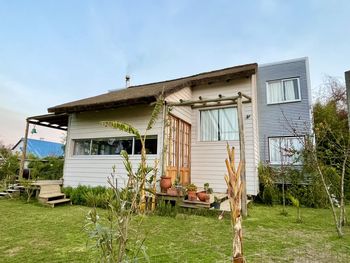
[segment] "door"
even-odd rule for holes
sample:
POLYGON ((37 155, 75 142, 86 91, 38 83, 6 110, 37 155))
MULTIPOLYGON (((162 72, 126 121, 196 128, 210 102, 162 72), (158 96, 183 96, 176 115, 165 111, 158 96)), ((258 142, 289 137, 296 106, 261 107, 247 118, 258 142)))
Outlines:
POLYGON ((172 184, 177 178, 182 185, 186 185, 190 183, 190 147, 191 125, 180 119, 174 116, 169 115, 169 124, 167 127, 167 159, 166 172, 168 177, 169 175, 172 179, 172 184))

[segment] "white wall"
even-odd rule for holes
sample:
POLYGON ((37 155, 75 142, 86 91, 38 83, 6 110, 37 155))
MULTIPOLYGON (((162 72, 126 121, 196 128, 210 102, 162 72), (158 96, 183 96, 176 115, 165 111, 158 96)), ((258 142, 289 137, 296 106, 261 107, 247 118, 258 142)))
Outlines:
MULTIPOLYGON (((67 138, 66 154, 64 168, 64 185, 67 186, 89 185, 93 186, 102 185, 107 185, 107 179, 111 174, 114 165, 118 176, 118 185, 123 186, 127 179, 126 173, 123 165, 123 161, 120 155, 103 155, 73 156, 74 143, 74 139, 91 138, 102 138, 124 136, 130 136, 129 134, 110 128, 103 127, 99 121, 112 120, 116 120, 129 123, 142 132, 142 135, 146 128, 153 109, 153 107, 144 105, 139 106, 125 107, 113 110, 108 110, 96 112, 87 112, 74 114, 70 116, 67 138)), ((152 130, 148 132, 148 135, 158 135, 158 155, 148 155, 148 161, 150 165, 153 165, 155 159, 161 157, 162 137, 162 113, 152 130)), ((133 164, 135 170, 141 159, 139 155, 129 156, 133 164)))
MULTIPOLYGON (((191 157, 191 181, 202 188, 204 183, 208 182, 213 189, 218 192, 225 192, 227 188, 224 176, 227 172, 224 160, 227 158, 226 141, 208 142, 202 142, 199 138, 199 109, 193 109, 192 116, 192 134, 191 138, 192 142, 191 157)), ((243 104, 244 133, 245 137, 247 193, 254 195, 258 193, 257 177, 258 146, 255 117, 256 111, 252 103, 243 104), (248 119, 245 116, 250 115, 248 119)), ((219 94, 226 96, 235 96, 238 92, 242 92, 251 97, 253 92, 252 86, 252 82, 250 78, 237 80, 227 83, 217 84, 195 87, 192 90, 192 94, 193 100, 197 100, 200 95, 203 99, 218 98, 219 94)), ((239 162, 239 140, 228 141, 229 145, 235 147, 236 151, 236 161, 239 162)))

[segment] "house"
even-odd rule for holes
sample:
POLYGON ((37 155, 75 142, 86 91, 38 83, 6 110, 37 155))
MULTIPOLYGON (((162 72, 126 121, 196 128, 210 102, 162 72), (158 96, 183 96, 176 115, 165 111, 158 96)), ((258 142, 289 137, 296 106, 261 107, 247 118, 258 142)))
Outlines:
MULTIPOLYGON (((159 118, 150 132, 146 144, 149 164, 153 164, 155 159, 160 159, 160 174, 166 174, 174 178, 178 175, 183 183, 191 182, 199 186, 208 183, 217 192, 226 192, 226 184, 224 180, 226 169, 224 161, 227 156, 226 144, 233 146, 241 154, 236 154, 236 162, 240 157, 245 158, 246 189, 248 195, 257 195, 259 187, 257 169, 259 162, 268 158, 265 147, 270 137, 286 135, 276 131, 274 126, 279 124, 270 120, 269 115, 262 111, 268 110, 279 116, 278 111, 282 106, 286 112, 290 106, 299 105, 309 98, 309 85, 303 84, 308 75, 306 68, 300 69, 307 59, 293 67, 290 62, 259 66, 255 63, 237 66, 166 81, 128 87, 92 97, 48 108, 49 114, 27 118, 27 126, 31 124, 42 125, 67 130, 67 140, 65 152, 64 177, 64 185, 75 186, 81 184, 94 186, 107 184, 107 177, 111 174, 113 165, 118 176, 118 186, 126 183, 127 178, 122 159, 119 152, 126 149, 135 168, 140 161, 140 142, 129 134, 101 125, 100 121, 115 120, 129 123, 141 131, 145 130, 155 102, 161 94, 166 98, 159 118), (299 97, 293 102, 268 100, 265 93, 278 90, 277 80, 281 82, 282 90, 286 90, 285 86, 290 85, 299 92, 299 97), (292 79, 292 83, 283 84, 286 79, 292 79)), ((274 95, 273 99, 279 98, 274 95)))
MULTIPOLYGON (((60 157, 64 156, 64 145, 62 144, 48 141, 33 139, 29 139, 28 137, 27 142, 27 154, 31 154, 39 158, 43 158, 51 156, 60 157)), ((24 139, 22 137, 12 148, 12 152, 15 153, 22 153, 24 139)))
POLYGON ((259 66, 258 88, 257 97, 258 102, 260 159, 262 163, 268 163, 274 166, 278 166, 282 164, 280 163, 298 165, 301 161, 297 154, 291 155, 287 150, 292 149, 297 151, 301 150, 305 140, 304 135, 311 134, 312 112, 311 93, 308 62, 308 58, 300 58, 280 62, 265 64, 259 66))

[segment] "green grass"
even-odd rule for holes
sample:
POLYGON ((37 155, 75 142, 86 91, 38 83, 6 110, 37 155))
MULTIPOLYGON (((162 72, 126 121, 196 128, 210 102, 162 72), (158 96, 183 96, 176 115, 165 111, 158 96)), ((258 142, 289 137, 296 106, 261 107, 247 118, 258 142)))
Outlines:
MULTIPOLYGON (((94 252, 86 247, 87 236, 83 229, 85 217, 90 208, 78 206, 61 206, 53 209, 36 204, 28 204, 18 200, 0 200, 0 262, 94 262, 94 252)), ((345 238, 339 239, 336 235, 331 216, 330 211, 325 209, 302 209, 303 224, 296 223, 295 216, 296 212, 294 208, 288 207, 288 216, 280 215, 281 207, 270 207, 254 205, 249 211, 249 216, 244 222, 244 252, 248 262, 350 262, 350 227, 345 227, 345 238)), ((141 237, 146 236, 145 243, 151 262, 229 262, 231 250, 231 230, 230 221, 226 218, 219 220, 215 217, 208 217, 180 214, 176 218, 153 216, 144 216, 142 223, 142 231, 136 234, 141 237)))

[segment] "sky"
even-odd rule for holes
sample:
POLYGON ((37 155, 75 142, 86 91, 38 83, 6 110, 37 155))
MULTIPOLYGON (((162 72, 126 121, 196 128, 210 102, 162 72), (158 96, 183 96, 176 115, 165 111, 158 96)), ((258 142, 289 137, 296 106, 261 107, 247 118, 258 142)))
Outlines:
MULTIPOLYGON (((344 71, 350 70, 350 0, 296 0, 292 1, 256 0, 245 1, 231 0, 158 0, 136 1, 98 0, 94 1, 84 0, 38 0, 32 1, 10 0, 0 0, 0 142, 7 144, 14 144, 24 135, 25 117, 47 113, 48 107, 83 98, 100 94, 110 90, 125 87, 125 74, 131 75, 131 84, 139 84, 170 79, 237 65, 255 62, 260 64, 302 57, 309 57, 312 89, 317 91, 326 75, 344 78, 344 71)), ((30 138, 40 138, 60 142, 65 135, 56 130, 36 127, 38 134, 30 134, 30 138)))

